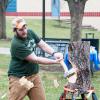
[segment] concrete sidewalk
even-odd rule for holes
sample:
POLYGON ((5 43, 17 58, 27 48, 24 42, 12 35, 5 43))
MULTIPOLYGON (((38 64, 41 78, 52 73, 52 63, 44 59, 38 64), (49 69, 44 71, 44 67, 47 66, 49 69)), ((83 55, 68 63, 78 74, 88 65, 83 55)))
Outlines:
POLYGON ((8 48, 0 47, 0 54, 5 54, 10 55, 10 48, 8 48))

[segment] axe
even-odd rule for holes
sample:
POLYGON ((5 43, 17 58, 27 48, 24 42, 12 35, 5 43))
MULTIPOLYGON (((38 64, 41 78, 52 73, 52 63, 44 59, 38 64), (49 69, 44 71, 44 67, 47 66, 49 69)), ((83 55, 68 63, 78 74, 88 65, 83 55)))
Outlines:
POLYGON ((70 61, 69 61, 72 66, 72 68, 68 70, 68 68, 64 61, 62 60, 61 59, 60 63, 64 70, 64 76, 67 77, 68 81, 68 82, 73 83, 75 83, 77 79, 77 73, 75 64, 74 64, 70 61))

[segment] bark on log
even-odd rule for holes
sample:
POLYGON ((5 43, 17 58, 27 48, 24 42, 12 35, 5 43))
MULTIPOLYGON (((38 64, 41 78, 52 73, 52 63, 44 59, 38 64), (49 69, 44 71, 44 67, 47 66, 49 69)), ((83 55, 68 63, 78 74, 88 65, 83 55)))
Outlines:
POLYGON ((77 79, 76 83, 72 84, 73 83, 68 83, 67 86, 68 87, 71 89, 78 89, 79 93, 81 94, 87 92, 87 90, 91 87, 91 83, 90 74, 91 76, 90 71, 90 63, 89 59, 90 53, 90 43, 86 41, 81 41, 77 42, 72 42, 69 44, 68 51, 68 59, 76 65, 76 66, 79 70, 77 74, 77 79))

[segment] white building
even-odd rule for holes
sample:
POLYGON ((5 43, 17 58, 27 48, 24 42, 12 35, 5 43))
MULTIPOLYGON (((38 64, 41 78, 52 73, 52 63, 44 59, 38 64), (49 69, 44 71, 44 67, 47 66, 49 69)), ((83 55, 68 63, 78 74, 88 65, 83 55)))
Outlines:
MULTIPOLYGON (((43 0, 11 0, 13 1, 9 4, 6 15, 9 16, 30 16, 37 17, 42 16, 42 10, 43 0)), ((99 31, 100 29, 100 3, 99 3, 100 1, 98 0, 89 0, 86 2, 85 11, 83 22, 83 25, 91 25, 98 29, 99 31)), ((51 17, 56 16, 60 14, 60 17, 62 18, 66 18, 69 17, 67 18, 71 17, 69 15, 69 10, 67 2, 63 0, 45 0, 45 5, 46 17, 48 17, 53 18, 51 17)))

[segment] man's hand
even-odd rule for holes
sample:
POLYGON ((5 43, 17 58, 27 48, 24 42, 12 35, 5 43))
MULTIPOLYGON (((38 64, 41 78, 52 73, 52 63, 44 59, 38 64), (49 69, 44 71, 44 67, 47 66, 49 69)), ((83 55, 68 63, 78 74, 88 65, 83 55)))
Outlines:
POLYGON ((55 52, 57 53, 54 53, 54 58, 57 59, 62 60, 63 58, 63 54, 59 52, 55 52))

